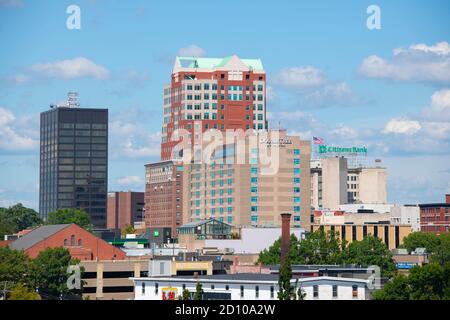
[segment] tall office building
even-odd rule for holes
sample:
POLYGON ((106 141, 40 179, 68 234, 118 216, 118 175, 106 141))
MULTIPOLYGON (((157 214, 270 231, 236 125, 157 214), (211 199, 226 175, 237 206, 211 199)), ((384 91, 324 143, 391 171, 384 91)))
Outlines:
POLYGON ((292 217, 292 224, 296 227, 302 227, 309 231, 311 211, 309 182, 310 184, 310 142, 301 140, 298 136, 289 136, 285 130, 270 130, 266 132, 259 132, 245 138, 245 148, 240 149, 238 143, 226 144, 215 149, 212 163, 193 163, 184 165, 183 191, 185 195, 183 199, 183 223, 197 222, 201 220, 213 218, 235 226, 276 227, 281 226, 280 213, 290 213, 292 217), (270 155, 267 159, 261 159, 266 152, 270 155), (253 139, 257 142, 252 146, 249 139, 253 139))
POLYGON ((145 223, 147 228, 171 228, 171 234, 175 235, 177 227, 181 227, 183 220, 182 212, 183 192, 183 168, 182 164, 177 165, 174 161, 168 160, 145 165, 145 223))
POLYGON ((164 88, 164 100, 161 151, 161 162, 146 165, 146 184, 145 201, 146 207, 145 218, 147 226, 156 227, 171 227, 174 235, 177 227, 183 223, 183 190, 179 180, 182 166, 175 160, 180 154, 172 154, 174 147, 180 141, 180 137, 174 134, 176 129, 185 129, 189 134, 188 138, 193 148, 195 139, 199 139, 204 131, 211 129, 224 131, 228 129, 257 130, 266 130, 268 126, 266 118, 266 75, 260 59, 241 59, 234 55, 223 58, 176 57, 171 77, 171 83, 164 88))
POLYGON ((230 129, 240 129, 245 130, 249 129, 262 130, 268 128, 266 117, 266 75, 260 59, 241 59, 235 55, 223 58, 206 58, 176 57, 171 78, 171 84, 164 88, 164 116, 162 130, 161 160, 172 160, 172 150, 179 140, 174 131, 182 128, 188 130, 193 146, 194 138, 206 130, 211 129, 225 130, 230 129))
POLYGON ((89 215, 95 228, 106 228, 107 190, 108 128, 108 109, 80 108, 78 102, 76 93, 69 93, 68 104, 60 105, 52 105, 50 110, 41 113, 40 118, 40 174, 39 211, 41 216, 46 220, 48 213, 61 208, 73 208, 84 209, 89 215))

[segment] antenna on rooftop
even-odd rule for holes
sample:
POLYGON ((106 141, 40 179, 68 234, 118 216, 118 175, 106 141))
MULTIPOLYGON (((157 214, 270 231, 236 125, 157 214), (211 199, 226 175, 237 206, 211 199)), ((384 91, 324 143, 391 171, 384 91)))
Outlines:
POLYGON ((74 91, 69 91, 67 95, 68 96, 67 101, 67 106, 70 108, 75 108, 80 106, 78 99, 79 95, 78 93, 74 91))

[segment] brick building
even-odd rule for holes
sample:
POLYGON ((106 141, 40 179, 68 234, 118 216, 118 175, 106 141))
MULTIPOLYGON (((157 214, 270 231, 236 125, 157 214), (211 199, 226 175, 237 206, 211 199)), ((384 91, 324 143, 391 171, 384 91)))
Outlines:
POLYGON ((48 248, 53 248, 62 247, 68 249, 73 258, 81 260, 121 260, 125 259, 125 252, 115 247, 75 224, 61 224, 59 225, 45 225, 37 228, 9 244, 9 247, 16 250, 23 250, 32 258, 36 258, 40 252, 48 248))
POLYGON ((109 192, 107 200, 107 229, 123 229, 127 225, 133 226, 135 222, 141 222, 144 218, 144 192, 136 192, 129 191, 125 192, 109 192))
POLYGON ((445 203, 437 203, 423 204, 419 204, 420 210, 420 227, 422 232, 438 233, 449 232, 450 230, 450 194, 446 194, 445 199, 445 203))
POLYGON ((182 206, 183 194, 182 190, 183 180, 183 166, 178 166, 174 161, 162 161, 145 165, 146 175, 145 202, 145 223, 147 228, 158 228, 171 227, 171 235, 175 235, 177 227, 182 226, 182 206))
POLYGON ((217 129, 223 131, 229 129, 239 129, 246 130, 250 129, 263 130, 268 128, 266 117, 266 75, 260 59, 241 59, 235 55, 223 58, 208 58, 176 57, 170 84, 164 88, 164 114, 162 130, 161 160, 173 160, 172 151, 174 146, 178 143, 179 139, 173 134, 176 129, 185 129, 189 131, 193 145, 196 136, 209 129, 217 129))

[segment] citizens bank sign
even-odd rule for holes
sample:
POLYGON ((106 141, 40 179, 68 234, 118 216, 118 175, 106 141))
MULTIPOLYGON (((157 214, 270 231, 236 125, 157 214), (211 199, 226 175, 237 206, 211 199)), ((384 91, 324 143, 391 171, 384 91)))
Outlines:
POLYGON ((333 153, 339 153, 344 154, 342 153, 353 154, 367 154, 367 148, 365 147, 355 147, 357 146, 349 147, 339 147, 335 146, 319 145, 319 152, 320 154, 333 153))

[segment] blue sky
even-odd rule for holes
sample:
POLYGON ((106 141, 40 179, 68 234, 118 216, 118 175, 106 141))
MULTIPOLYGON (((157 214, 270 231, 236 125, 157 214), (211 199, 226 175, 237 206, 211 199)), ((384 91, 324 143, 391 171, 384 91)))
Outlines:
POLYGON ((328 144, 367 145, 370 158, 381 158, 388 169, 389 201, 403 203, 440 202, 450 187, 450 1, 229 1, 225 2, 203 1, 54 1, 0 0, 0 206, 10 205, 19 201, 34 208, 38 207, 38 115, 52 103, 64 101, 68 90, 79 91, 82 106, 110 108, 110 151, 109 190, 143 190, 144 164, 158 159, 162 113, 162 88, 169 80, 174 57, 180 53, 219 57, 235 54, 244 58, 261 58, 268 75, 269 93, 267 106, 272 126, 282 126, 306 139, 316 136, 323 137, 328 144), (369 30, 366 26, 367 6, 377 4, 381 10, 381 30, 369 30), (72 3, 81 8, 81 30, 66 29, 67 8, 72 3))

